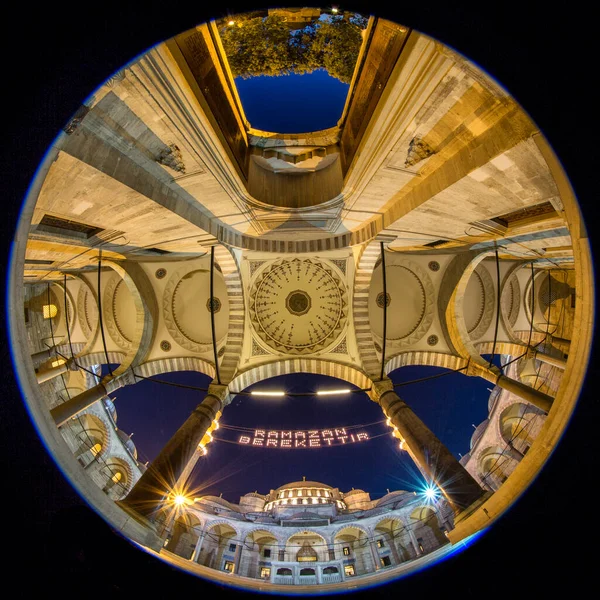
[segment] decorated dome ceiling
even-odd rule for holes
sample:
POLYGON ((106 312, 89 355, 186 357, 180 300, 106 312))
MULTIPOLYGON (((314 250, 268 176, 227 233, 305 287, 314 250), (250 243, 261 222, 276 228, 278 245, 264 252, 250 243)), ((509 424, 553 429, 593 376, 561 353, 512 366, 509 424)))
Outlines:
POLYGON ((333 267, 315 260, 294 258, 290 260, 284 259, 273 262, 256 277, 250 296, 250 315, 253 328, 263 342, 277 352, 296 354, 308 354, 323 350, 338 338, 346 324, 348 303, 346 287, 333 267))

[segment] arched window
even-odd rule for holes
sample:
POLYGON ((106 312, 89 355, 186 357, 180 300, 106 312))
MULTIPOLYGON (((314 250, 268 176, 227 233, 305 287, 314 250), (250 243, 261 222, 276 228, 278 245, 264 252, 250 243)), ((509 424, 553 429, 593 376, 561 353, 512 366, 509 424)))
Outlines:
POLYGON ((300 576, 314 576, 315 574, 315 569, 309 568, 304 568, 300 570, 300 576))
POLYGON ((44 304, 42 308, 43 310, 43 318, 45 319, 49 319, 53 318, 57 315, 58 309, 57 311, 57 306, 54 304, 44 304))
POLYGON ((335 574, 339 573, 338 568, 333 566, 328 566, 323 569, 323 574, 335 574))
POLYGON ((292 570, 289 568, 278 568, 276 573, 277 575, 286 576, 291 576, 292 574, 292 570))

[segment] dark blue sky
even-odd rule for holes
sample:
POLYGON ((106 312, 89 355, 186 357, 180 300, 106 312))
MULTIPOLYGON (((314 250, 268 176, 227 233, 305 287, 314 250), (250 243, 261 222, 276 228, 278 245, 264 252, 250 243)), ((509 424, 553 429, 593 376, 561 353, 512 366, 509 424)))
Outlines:
POLYGON ((341 116, 348 91, 349 85, 329 76, 326 70, 320 69, 309 74, 277 76, 263 76, 246 79, 236 78, 235 82, 247 119, 252 127, 261 130, 282 133, 302 133, 321 130, 335 126, 341 116))
MULTIPOLYGON (((225 426, 276 429, 319 429, 371 423, 384 419, 380 407, 369 399, 365 392, 341 396, 266 398, 237 395, 223 413, 215 439, 208 447, 208 455, 199 461, 194 472, 194 485, 202 488, 201 494, 222 494, 226 499, 237 502, 240 495, 250 491, 265 493, 287 482, 303 479, 320 481, 347 491, 354 487, 370 492, 374 498, 384 495, 387 489, 416 489, 423 480, 407 455, 398 449, 398 443, 384 423, 363 428, 373 439, 359 443, 313 449, 279 449, 242 446, 217 439, 237 441, 240 433, 225 426)), ((453 372, 447 376, 398 388, 399 394, 457 458, 468 451, 473 427, 487 417, 488 382, 453 372)), ((115 392, 119 428, 133 435, 141 461, 152 460, 204 396, 204 393, 164 385, 146 380, 115 392)), ((321 375, 294 374, 275 378, 256 384, 249 389, 283 389, 289 392, 302 393, 335 387, 349 387, 346 383, 321 375)), ((403 367, 390 375, 395 384, 447 371, 434 367, 403 367)), ((199 373, 184 372, 164 375, 159 379, 206 388, 210 378, 199 373)))

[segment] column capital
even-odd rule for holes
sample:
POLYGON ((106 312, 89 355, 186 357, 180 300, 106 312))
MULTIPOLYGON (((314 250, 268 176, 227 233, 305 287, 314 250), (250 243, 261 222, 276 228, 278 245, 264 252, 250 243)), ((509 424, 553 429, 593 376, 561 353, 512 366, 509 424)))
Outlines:
POLYGON ((231 401, 231 396, 229 390, 228 385, 224 384, 220 384, 212 382, 209 386, 207 391, 207 395, 211 395, 219 399, 221 403, 223 408, 228 405, 231 401))
POLYGON ((371 389, 369 393, 369 397, 375 402, 379 403, 381 398, 385 393, 394 391, 394 387, 393 382, 388 378, 378 381, 372 381, 371 389))
POLYGON ((111 393, 114 391, 127 385, 133 385, 136 383, 136 379, 132 369, 129 369, 123 373, 104 382, 104 385, 107 391, 107 394, 111 393))
POLYGON ((501 372, 497 366, 493 365, 489 366, 481 364, 471 359, 468 363, 465 373, 468 376, 478 376, 494 384, 496 384, 501 372))
POLYGON ((535 359, 537 354, 537 350, 534 348, 528 345, 527 349, 526 354, 524 358, 528 360, 529 359, 535 359))

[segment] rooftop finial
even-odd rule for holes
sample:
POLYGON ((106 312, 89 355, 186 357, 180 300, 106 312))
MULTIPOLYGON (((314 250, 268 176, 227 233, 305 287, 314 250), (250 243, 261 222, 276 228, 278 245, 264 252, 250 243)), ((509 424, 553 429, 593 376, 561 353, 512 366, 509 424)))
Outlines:
POLYGON ((306 481, 306 479, 304 475, 302 479, 304 481, 306 481))

